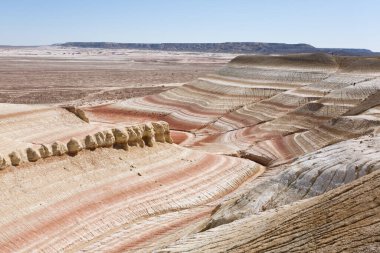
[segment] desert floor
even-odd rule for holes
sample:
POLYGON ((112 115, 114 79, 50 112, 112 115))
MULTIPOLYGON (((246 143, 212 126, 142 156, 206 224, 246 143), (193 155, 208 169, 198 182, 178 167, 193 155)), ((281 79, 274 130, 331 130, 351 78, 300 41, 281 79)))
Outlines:
POLYGON ((164 91, 213 72, 237 55, 228 54, 145 51, 116 49, 90 49, 64 48, 47 46, 45 47, 4 47, 0 48, 0 103, 46 104, 67 103, 78 105, 92 105, 102 103, 110 103, 128 98, 153 94, 164 91))

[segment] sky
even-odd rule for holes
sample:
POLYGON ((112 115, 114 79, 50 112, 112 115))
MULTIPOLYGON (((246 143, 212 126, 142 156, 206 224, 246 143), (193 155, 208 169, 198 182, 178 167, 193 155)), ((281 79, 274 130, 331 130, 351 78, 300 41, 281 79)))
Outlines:
POLYGON ((46 45, 65 42, 80 41, 135 42, 143 43, 184 42, 268 42, 291 43, 306 43, 319 47, 365 48, 380 52, 380 0, 217 0, 0 0, 0 45, 46 45))

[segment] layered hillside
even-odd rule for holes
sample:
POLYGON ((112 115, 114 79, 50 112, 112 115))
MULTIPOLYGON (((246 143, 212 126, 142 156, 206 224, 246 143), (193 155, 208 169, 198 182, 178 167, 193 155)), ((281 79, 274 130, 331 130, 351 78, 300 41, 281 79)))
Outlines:
MULTIPOLYGON (((1 184, 0 252, 25 252, 100 251, 105 252, 131 250, 150 250, 174 241, 193 230, 202 223, 206 222, 212 211, 226 196, 232 193, 247 181, 252 180, 264 171, 264 167, 251 161, 190 150, 173 144, 167 122, 153 122, 140 125, 126 126, 118 125, 111 129, 99 131, 81 138, 76 137, 80 132, 65 132, 71 138, 66 144, 59 141, 37 145, 31 141, 26 149, 17 149, 6 155, 0 155, 0 177, 1 184)), ((64 121, 64 117, 55 119, 73 129, 82 128, 77 121, 73 120, 71 112, 52 109, 48 110, 51 116, 58 111, 74 122, 64 121)), ((42 122, 47 124, 48 120, 41 113, 40 118, 28 118, 28 124, 42 122)), ((19 129, 19 135, 31 136, 30 129, 19 129)), ((6 150, 7 143, 1 143, 1 151, 6 150)), ((14 115, 8 114, 6 120, 14 119, 14 115)), ((35 134, 39 136, 39 128, 34 128, 35 134)), ((14 121, 21 126, 25 121, 14 121)), ((50 128, 41 126, 48 133, 50 128)), ((55 134, 52 128, 50 139, 55 134)), ((19 141, 12 139, 10 143, 19 141)), ((17 113, 22 111, 19 107, 17 113)))
POLYGON ((171 125, 175 142, 187 147, 219 154, 229 154, 246 157, 267 165, 271 163, 280 163, 339 141, 359 136, 373 131, 379 124, 377 117, 366 116, 368 110, 380 104, 380 62, 379 58, 364 58, 334 57, 322 54, 275 56, 268 57, 260 56, 248 56, 235 58, 228 66, 217 73, 197 80, 181 87, 156 95, 130 100, 120 103, 85 109, 91 120, 110 123, 132 121, 138 123, 148 120, 165 120, 171 125))
POLYGON ((380 251, 379 239, 380 205, 378 197, 379 193, 380 173, 378 171, 319 197, 309 199, 303 202, 297 202, 292 205, 288 205, 272 212, 267 212, 257 216, 256 215, 225 225, 179 240, 176 244, 158 252, 293 252, 376 252, 380 251))
MULTIPOLYGON (((164 251, 184 252, 189 251, 223 252, 229 249, 230 240, 236 240, 236 250, 242 252, 261 252, 255 243, 245 245, 245 239, 256 238, 259 244, 262 235, 267 233, 266 224, 277 224, 281 217, 275 210, 284 206, 284 214, 292 211, 296 218, 302 210, 313 219, 320 220, 328 238, 352 229, 348 226, 337 233, 335 224, 321 218, 329 213, 317 215, 300 200, 308 200, 311 206, 320 205, 322 209, 330 208, 325 194, 337 194, 337 209, 342 209, 342 216, 337 210, 336 217, 350 217, 362 212, 370 216, 369 221, 359 225, 372 232, 362 238, 359 230, 341 240, 358 239, 357 243, 347 245, 349 252, 358 252, 362 249, 372 250, 378 246, 376 236, 379 231, 379 220, 371 206, 358 210, 348 210, 347 203, 339 199, 341 187, 379 169, 380 89, 380 58, 368 58, 339 57, 322 54, 305 54, 284 56, 244 56, 235 58, 230 64, 216 73, 196 80, 186 85, 160 94, 109 105, 84 109, 91 120, 96 122, 121 123, 127 120, 140 123, 150 120, 164 120, 170 123, 174 141, 185 147, 217 154, 231 155, 254 161, 267 167, 266 171, 258 178, 245 184, 236 195, 226 197, 222 204, 215 208, 209 221, 202 224, 194 235, 189 235, 164 251), (256 226, 263 227, 257 232, 248 233, 256 226), (250 224, 240 230, 240 225, 246 222, 250 224), (256 222, 256 214, 264 220, 256 222), (313 199, 319 195, 324 196, 319 199, 313 199)), ((299 233, 319 233, 319 226, 306 223, 301 226, 299 233)), ((306 242, 306 247, 300 247, 300 252, 311 250, 309 243, 320 238, 313 236, 305 237, 301 243, 306 242)), ((343 249, 342 245, 314 243, 314 248, 343 249)), ((262 251, 266 252, 270 247, 275 253, 280 244, 275 241, 262 251)), ((299 246, 290 243, 283 246, 285 251, 299 246)), ((367 199, 376 199, 376 192, 370 192, 367 199)), ((348 218, 347 223, 356 225, 356 220, 348 218)), ((290 240, 283 227, 284 241, 290 240)), ((375 201, 372 206, 377 209, 380 204, 375 201)), ((356 196, 355 190, 348 195, 356 196)))

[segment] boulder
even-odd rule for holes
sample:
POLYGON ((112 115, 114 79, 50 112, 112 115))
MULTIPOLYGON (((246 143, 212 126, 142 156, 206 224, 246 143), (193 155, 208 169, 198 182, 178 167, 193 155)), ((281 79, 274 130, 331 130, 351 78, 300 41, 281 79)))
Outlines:
POLYGON ((20 153, 16 151, 14 151, 10 153, 9 156, 11 163, 13 166, 17 166, 20 165, 21 161, 22 161, 20 153))
POLYGON ((42 158, 41 157, 38 151, 33 148, 30 147, 26 149, 26 152, 28 161, 33 162, 35 162, 42 158))
POLYGON ((154 146, 155 138, 155 134, 154 129, 151 123, 148 123, 143 125, 143 140, 147 146, 152 147, 154 146))
POLYGON ((8 164, 4 157, 0 154, 0 170, 5 169, 8 165, 8 164))
POLYGON ((77 108, 76 110, 76 114, 79 118, 88 123, 89 123, 89 119, 88 118, 85 114, 85 112, 81 109, 77 108))
POLYGON ((131 146, 145 147, 145 144, 142 138, 143 136, 143 131, 142 126, 133 126, 125 128, 127 133, 128 133, 129 137, 128 144, 131 146))
POLYGON ((71 139, 67 144, 68 153, 71 155, 75 155, 82 150, 82 146, 79 140, 75 138, 71 138, 71 139))
POLYGON ((98 147, 104 147, 105 145, 105 136, 103 132, 99 132, 95 134, 95 136, 96 142, 98 147))
POLYGON ((96 139, 91 135, 87 135, 85 138, 85 148, 90 150, 94 150, 98 147, 96 139))
POLYGON ((166 142, 172 144, 173 142, 173 141, 170 134, 170 128, 168 123, 164 121, 160 121, 161 124, 164 130, 164 137, 166 142))
POLYGON ((49 147, 47 145, 43 144, 39 147, 39 149, 38 150, 40 154, 41 158, 46 158, 52 156, 52 151, 50 151, 49 147))
POLYGON ((144 132, 143 125, 141 126, 134 126, 132 127, 135 133, 136 133, 137 139, 137 146, 141 147, 141 148, 145 147, 145 144, 143 140, 143 134, 144 132))
POLYGON ((127 150, 129 149, 128 145, 129 135, 126 131, 122 129, 121 129, 116 128, 112 129, 113 134, 115 138, 115 143, 116 147, 121 148, 125 150, 127 150))
POLYGON ((61 156, 67 153, 67 147, 61 142, 57 141, 52 144, 52 152, 54 156, 61 156))
POLYGON ((111 134, 113 133, 109 131, 105 131, 104 134, 105 137, 104 144, 105 147, 112 147, 115 143, 115 138, 113 134, 111 134))
POLYGON ((125 128, 127 133, 128 133, 129 138, 128 140, 128 144, 131 146, 137 146, 137 139, 138 139, 137 134, 134 130, 133 127, 127 127, 125 128))
POLYGON ((76 115, 77 117, 86 122, 89 123, 89 119, 88 118, 85 114, 85 112, 81 109, 77 108, 73 106, 68 106, 63 108, 70 112, 76 115))
POLYGON ((154 129, 155 135, 155 140, 158 142, 166 143, 165 132, 165 126, 161 123, 163 122, 152 122, 152 125, 154 129))

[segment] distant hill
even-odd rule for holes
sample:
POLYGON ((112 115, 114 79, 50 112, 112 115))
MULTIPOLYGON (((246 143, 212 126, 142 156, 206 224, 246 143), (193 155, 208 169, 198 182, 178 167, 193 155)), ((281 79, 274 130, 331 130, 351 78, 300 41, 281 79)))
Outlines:
POLYGON ((158 43, 154 44, 144 43, 125 43, 103 42, 69 42, 61 44, 54 44, 57 46, 70 47, 93 48, 118 49, 137 49, 171 51, 205 52, 224 53, 253 54, 281 54, 304 53, 328 53, 337 55, 354 56, 371 56, 380 55, 380 54, 367 49, 357 49, 335 48, 317 48, 308 44, 297 44, 275 43, 247 42, 237 42, 215 43, 158 43))

